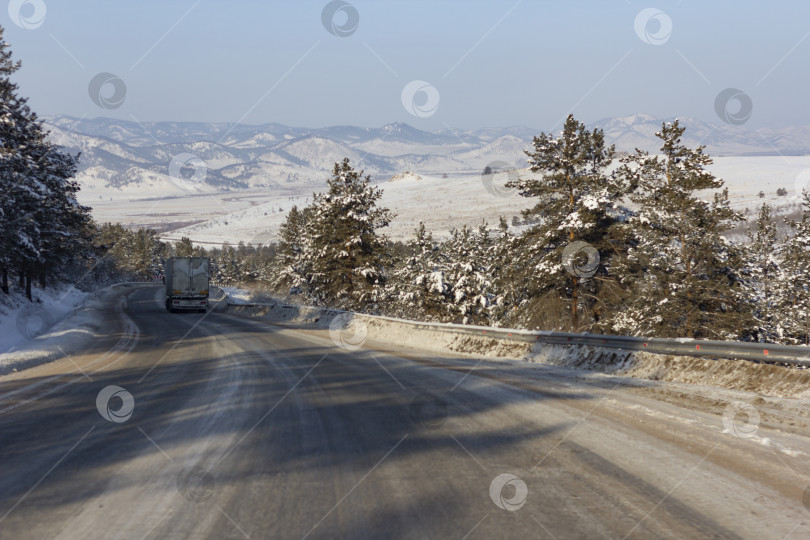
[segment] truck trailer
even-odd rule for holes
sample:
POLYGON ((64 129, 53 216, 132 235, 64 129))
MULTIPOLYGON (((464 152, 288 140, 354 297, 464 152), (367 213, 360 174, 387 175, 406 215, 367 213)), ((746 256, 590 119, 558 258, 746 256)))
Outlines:
POLYGON ((166 261, 164 276, 166 291, 166 308, 169 312, 184 311, 197 311, 206 313, 209 303, 209 259, 202 257, 172 257, 166 261))

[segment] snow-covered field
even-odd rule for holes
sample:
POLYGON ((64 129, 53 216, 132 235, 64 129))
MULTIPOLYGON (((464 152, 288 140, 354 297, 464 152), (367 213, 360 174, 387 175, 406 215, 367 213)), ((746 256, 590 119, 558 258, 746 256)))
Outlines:
POLYGON ((810 156, 735 156, 714 158, 714 164, 709 168, 714 175, 725 180, 734 207, 740 210, 747 208, 753 210, 764 202, 776 207, 798 202, 802 189, 810 189, 810 156), (782 197, 777 197, 776 192, 780 187, 786 189, 788 194, 782 197), (763 190, 766 196, 762 199, 757 196, 763 190))
MULTIPOLYGON (((119 196, 101 198, 92 186, 84 186, 80 196, 80 201, 91 206, 98 221, 119 221, 130 226, 149 226, 165 232, 164 239, 174 241, 185 235, 204 245, 218 245, 225 241, 238 242, 266 243, 275 239, 278 229, 291 205, 305 206, 311 199, 313 187, 309 186, 279 190, 257 190, 222 192, 153 199, 154 193, 129 189, 120 191, 119 196)), ((476 227, 484 219, 494 228, 502 215, 509 221, 534 202, 504 189, 505 174, 494 175, 490 186, 480 174, 449 174, 448 178, 416 172, 393 179, 372 178, 383 190, 382 204, 396 213, 396 217, 385 233, 395 239, 409 239, 420 220, 438 238, 446 236, 451 228, 466 224, 476 227)), ((734 207, 741 211, 748 208, 753 212, 763 201, 777 207, 798 204, 801 188, 810 186, 810 156, 735 156, 715 158, 711 171, 726 182, 734 207), (788 194, 781 197, 775 195, 778 188, 785 188, 788 194), (757 197, 760 190, 766 194, 764 198, 757 197)))

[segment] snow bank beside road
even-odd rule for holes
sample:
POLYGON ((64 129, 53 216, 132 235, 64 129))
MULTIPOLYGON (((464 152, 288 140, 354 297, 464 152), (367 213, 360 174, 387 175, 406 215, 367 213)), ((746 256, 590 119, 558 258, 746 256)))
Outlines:
POLYGON ((810 399, 810 369, 797 368, 771 364, 762 364, 744 360, 725 359, 657 354, 641 351, 633 352, 586 346, 565 346, 536 343, 528 360, 549 365, 581 369, 654 381, 695 384, 748 392, 777 397, 810 399))
POLYGON ((57 289, 47 289, 43 290, 34 288, 33 292, 34 302, 28 301, 22 293, 12 291, 10 295, 0 294, 0 342, 0 354, 10 352, 30 341, 40 335, 47 333, 51 328, 80 307, 87 299, 90 294, 80 291, 71 285, 57 289))
POLYGON ((413 322, 391 318, 374 316, 315 307, 274 304, 243 304, 228 302, 227 311, 239 315, 272 322, 297 324, 320 329, 329 329, 336 317, 341 315, 351 321, 350 330, 362 327, 362 331, 366 338, 390 345, 439 352, 453 351, 458 353, 497 358, 523 358, 530 351, 531 343, 495 339, 482 335, 471 335, 452 332, 452 327, 435 326, 415 328, 413 322))
MULTIPOLYGON (((3 304, 0 326, 3 344, 13 344, 0 349, 0 375, 45 363, 76 352, 85 347, 88 341, 97 335, 109 313, 108 308, 125 284, 118 284, 90 293, 85 293, 71 288, 62 291, 62 296, 52 293, 49 302, 42 293, 42 304, 32 304, 25 300, 26 305, 14 310, 16 303, 9 301, 3 304)), ((121 297, 115 309, 121 311, 125 303, 125 298, 121 297)))
POLYGON ((236 287, 227 286, 229 287, 219 287, 228 297, 230 302, 234 304, 247 304, 251 303, 252 299, 252 292, 236 287))
POLYGON ((524 360, 533 363, 605 373, 648 380, 687 383, 725 388, 778 397, 810 398, 810 370, 769 364, 759 364, 748 361, 665 355, 577 345, 573 346, 555 345, 490 337, 484 334, 463 333, 452 325, 429 324, 312 307, 276 304, 258 305, 235 305, 231 303, 224 310, 237 315, 278 323, 299 325, 317 329, 335 330, 332 323, 339 315, 352 323, 345 328, 347 333, 384 344, 433 352, 453 352, 480 358, 524 360))

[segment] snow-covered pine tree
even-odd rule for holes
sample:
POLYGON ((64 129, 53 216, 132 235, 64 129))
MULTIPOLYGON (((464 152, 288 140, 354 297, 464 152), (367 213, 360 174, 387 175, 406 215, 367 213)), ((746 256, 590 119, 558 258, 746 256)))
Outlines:
POLYGON ((388 226, 393 216, 387 208, 378 208, 377 204, 382 196, 382 189, 370 185, 370 177, 354 170, 346 157, 342 163, 335 163, 332 177, 327 181, 328 191, 314 195, 305 246, 305 258, 309 264, 308 273, 309 294, 317 301, 331 306, 361 309, 372 307, 383 297, 386 274, 386 239, 376 233, 379 229, 388 226))
POLYGON ((712 162, 702 146, 691 150, 682 144, 681 137, 685 129, 677 122, 663 124, 662 130, 656 134, 662 141, 660 157, 640 150, 624 159, 618 174, 635 189, 630 199, 638 206, 637 214, 628 220, 627 229, 633 239, 625 257, 613 269, 631 289, 623 309, 616 312, 612 323, 615 332, 672 337, 697 337, 728 339, 737 337, 741 328, 750 327, 750 313, 746 313, 747 304, 740 303, 740 274, 742 263, 740 250, 722 235, 743 217, 730 208, 727 189, 715 193, 713 202, 702 200, 696 192, 723 188, 723 182, 706 169, 712 162))
POLYGON ((78 184, 71 179, 76 171, 77 157, 66 154, 47 141, 41 122, 28 106, 25 98, 18 96, 18 86, 10 79, 21 63, 12 61, 11 54, 0 27, 0 194, 0 271, 2 275, 2 290, 8 291, 7 276, 10 269, 20 271, 27 297, 31 299, 31 276, 38 275, 44 284, 46 274, 65 267, 65 262, 90 253, 91 222, 88 208, 79 205, 75 197, 79 189, 78 184))
POLYGON ((240 281, 245 282, 257 281, 263 273, 263 262, 260 257, 258 250, 250 243, 244 245, 244 251, 239 254, 241 269, 240 281))
POLYGON ((559 137, 544 133, 534 138, 531 150, 526 151, 533 176, 524 177, 507 185, 517 188, 522 196, 536 198, 538 204, 523 212, 524 219, 534 225, 522 235, 508 240, 514 257, 513 263, 503 274, 500 283, 507 304, 519 306, 519 311, 535 313, 523 322, 528 325, 559 324, 566 319, 566 314, 558 311, 561 304, 567 304, 570 323, 567 328, 577 329, 591 324, 598 315, 592 309, 601 285, 598 276, 589 276, 589 272, 567 272, 563 259, 564 249, 575 241, 587 243, 597 251, 603 263, 616 247, 612 241, 613 227, 626 213, 621 200, 626 191, 625 185, 606 171, 614 156, 614 146, 606 146, 603 132, 598 129, 591 131, 569 114, 559 137), (588 307, 588 321, 582 321, 580 315, 581 307, 588 307), (555 312, 541 313, 550 309, 555 312))
POLYGON ((810 344, 810 192, 803 190, 802 201, 802 213, 800 221, 785 220, 794 233, 784 241, 781 249, 782 257, 782 265, 774 284, 773 291, 778 334, 784 342, 791 344, 810 344))
POLYGON ((448 288, 446 296, 455 319, 462 324, 489 324, 490 320, 489 316, 494 297, 491 275, 491 254, 492 243, 486 223, 484 221, 476 231, 466 225, 451 231, 451 237, 444 245, 442 250, 446 257, 443 274, 448 288))
POLYGON ((95 266, 99 268, 100 274, 94 269, 90 271, 105 281, 116 277, 136 280, 150 279, 157 275, 162 274, 164 261, 171 254, 169 246, 161 241, 156 230, 142 228, 135 231, 127 229, 120 224, 106 223, 96 229, 94 236, 95 255, 96 259, 95 266))
POLYGON ((303 210, 294 205, 288 213, 285 222, 280 226, 278 248, 274 264, 275 273, 272 283, 273 287, 278 290, 283 290, 289 295, 299 294, 307 290, 307 283, 308 263, 304 256, 306 247, 308 223, 312 212, 308 207, 303 210))
POLYGON ((506 301, 506 292, 501 288, 506 281, 503 276, 509 274, 508 269, 513 265, 514 252, 513 245, 516 237, 510 232, 506 217, 500 216, 497 236, 492 239, 487 255, 489 262, 489 276, 492 283, 491 291, 493 295, 490 313, 491 325, 498 326, 519 321, 510 321, 510 317, 516 312, 516 306, 506 301))
POLYGON ((180 257, 189 257, 194 256, 194 250, 192 242, 188 237, 183 236, 174 246, 175 256, 180 257))
POLYGON ((239 270, 237 278, 239 283, 244 283, 253 281, 258 277, 259 271, 258 267, 256 266, 255 249, 250 243, 246 244, 241 240, 237 245, 236 250, 236 258, 239 270))
POLYGON ((227 285, 231 285, 239 283, 240 279, 240 267, 236 249, 227 242, 224 242, 216 260, 216 272, 215 276, 217 282, 227 285))
MULTIPOLYGON (((98 226, 94 241, 94 245, 96 249, 96 255, 97 259, 104 259, 113 266, 109 268, 107 263, 103 263, 107 268, 111 278, 116 277, 116 273, 128 271, 128 263, 127 259, 133 248, 132 235, 131 231, 125 228, 119 223, 112 224, 108 222, 98 226)), ((97 260, 96 265, 103 264, 97 260)))
POLYGON ((138 279, 148 280, 154 276, 162 273, 165 259, 169 252, 167 246, 160 241, 157 231, 150 229, 141 228, 134 232, 134 248, 130 259, 133 263, 133 269, 138 279))
POLYGON ((274 241, 266 244, 258 244, 256 247, 256 256, 257 261, 255 265, 257 269, 258 273, 257 279, 267 284, 272 284, 276 277, 275 266, 275 262, 277 255, 277 245, 274 241))
POLYGON ((768 203, 762 203, 753 228, 748 233, 748 243, 745 247, 745 260, 743 290, 744 300, 750 303, 753 319, 752 337, 758 341, 777 342, 781 340, 779 329, 781 325, 775 314, 776 307, 780 293, 779 286, 775 287, 781 267, 781 251, 777 236, 777 229, 772 210, 768 203))
POLYGON ((440 262, 441 254, 430 232, 426 231, 424 224, 420 222, 413 239, 408 242, 406 246, 408 253, 403 259, 401 266, 396 270, 388 287, 389 296, 395 299, 395 305, 399 308, 395 315, 410 317, 431 321, 437 320, 444 321, 449 313, 449 306, 445 298, 449 290, 440 262))
POLYGON ((89 208, 79 204, 76 197, 80 189, 78 182, 73 179, 77 171, 78 157, 61 152, 45 139, 46 135, 37 122, 35 130, 41 146, 37 149, 32 148, 32 152, 37 152, 34 172, 37 178, 45 187, 46 195, 38 206, 35 218, 39 225, 41 261, 35 271, 39 277, 40 285, 44 288, 47 275, 65 277, 60 270, 68 267, 72 264, 89 260, 92 254, 91 245, 94 232, 89 208))

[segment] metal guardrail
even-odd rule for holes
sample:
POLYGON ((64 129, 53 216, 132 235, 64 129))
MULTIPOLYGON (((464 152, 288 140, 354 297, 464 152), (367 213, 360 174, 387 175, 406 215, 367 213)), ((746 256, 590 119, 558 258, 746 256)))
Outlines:
MULTIPOLYGON (((519 330, 480 326, 423 322, 350 312, 359 316, 408 324, 418 329, 438 331, 448 331, 454 333, 490 337, 495 339, 569 346, 587 346, 614 349, 633 352, 642 351, 657 354, 746 360, 761 363, 778 363, 806 367, 810 367, 810 347, 793 346, 774 344, 708 340, 685 338, 650 338, 582 333, 519 330)), ((277 304, 244 303, 230 305, 243 307, 266 306, 272 305, 289 309, 298 309, 302 308, 342 313, 347 313, 341 310, 308 306, 277 304)))
MULTIPOLYGON (((572 346, 579 345, 614 349, 633 352, 642 351, 657 354, 735 359, 766 363, 781 363, 806 367, 810 367, 810 348, 771 344, 688 339, 649 338, 593 334, 580 334, 560 332, 532 332, 484 327, 467 327, 452 324, 454 332, 510 340, 572 346)), ((416 327, 431 328, 436 326, 425 323, 415 323, 416 327)))
MULTIPOLYGON (((614 349, 633 352, 642 351, 657 354, 733 359, 737 359, 762 363, 780 363, 806 367, 810 367, 810 348, 774 344, 703 340, 684 338, 650 338, 580 333, 517 330, 480 326, 421 322, 374 315, 356 314, 360 316, 408 324, 422 330, 445 331, 462 334, 491 337, 495 339, 568 346, 587 346, 614 349)), ((343 311, 310 306, 274 305, 290 309, 307 308, 340 313, 343 311)), ((231 304, 244 307, 273 305, 273 304, 231 304)))

